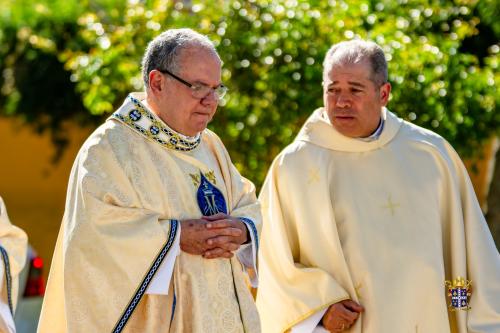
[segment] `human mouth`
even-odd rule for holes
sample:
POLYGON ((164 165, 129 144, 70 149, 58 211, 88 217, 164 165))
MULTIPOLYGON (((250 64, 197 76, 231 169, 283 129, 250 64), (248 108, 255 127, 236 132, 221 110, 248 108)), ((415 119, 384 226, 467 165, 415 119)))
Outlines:
POLYGON ((340 109, 334 109, 333 112, 334 117, 343 118, 354 118, 356 112, 351 109, 347 108, 342 108, 340 109))
POLYGON ((356 118, 352 115, 335 115, 335 118, 340 119, 345 119, 347 120, 356 118))
POLYGON ((206 112, 196 112, 193 114, 200 116, 210 116, 210 113, 206 112))
POLYGON ((349 113, 343 113, 339 114, 335 114, 334 117, 334 122, 342 126, 351 126, 354 122, 356 119, 354 115, 349 113))

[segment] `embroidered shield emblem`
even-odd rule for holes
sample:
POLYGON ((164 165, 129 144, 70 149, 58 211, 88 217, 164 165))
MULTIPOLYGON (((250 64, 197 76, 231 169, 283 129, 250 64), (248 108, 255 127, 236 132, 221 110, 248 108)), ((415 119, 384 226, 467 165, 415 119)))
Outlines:
POLYGON ((445 285, 447 286, 448 290, 448 296, 450 299, 450 303, 449 307, 451 311, 460 310, 470 310, 469 303, 469 299, 471 295, 470 288, 472 282, 460 277, 458 277, 451 282, 449 281, 445 281, 445 285))
POLYGON ((226 204, 225 199, 221 191, 208 181, 206 177, 200 171, 200 183, 197 192, 197 200, 199 208, 203 215, 207 216, 214 215, 218 213, 223 213, 227 214, 227 208, 226 204))
POLYGON ((452 307, 457 308, 467 307, 467 290, 463 288, 455 288, 450 290, 451 296, 451 303, 452 307))

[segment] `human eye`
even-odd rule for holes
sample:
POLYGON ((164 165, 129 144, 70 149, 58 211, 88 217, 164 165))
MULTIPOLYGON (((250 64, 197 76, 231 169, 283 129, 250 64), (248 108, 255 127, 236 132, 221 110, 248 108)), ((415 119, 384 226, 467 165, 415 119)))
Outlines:
POLYGON ((192 90, 196 92, 202 92, 207 91, 211 88, 201 83, 196 83, 191 86, 192 90))
POLYGON ((197 98, 203 98, 205 97, 211 92, 212 88, 204 84, 200 83, 194 83, 191 88, 193 92, 193 96, 197 98))
POLYGON ((330 94, 334 94, 338 93, 340 89, 337 87, 335 87, 331 86, 327 88, 327 93, 330 94))

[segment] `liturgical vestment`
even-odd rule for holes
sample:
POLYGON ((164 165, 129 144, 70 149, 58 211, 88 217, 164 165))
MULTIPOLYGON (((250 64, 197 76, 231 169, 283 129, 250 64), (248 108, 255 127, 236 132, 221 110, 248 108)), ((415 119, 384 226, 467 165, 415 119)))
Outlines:
POLYGON ((0 254, 1 258, 0 263, 0 332, 5 333, 12 333, 16 332, 14 321, 14 312, 17 302, 19 283, 19 275, 25 264, 27 253, 27 236, 23 230, 11 224, 3 200, 0 196, 0 254))
POLYGON ((347 332, 366 333, 500 333, 500 257, 479 206, 465 168, 453 148, 442 138, 432 132, 406 122, 383 108, 384 128, 378 140, 368 142, 343 136, 330 124, 322 109, 318 109, 309 118, 294 141, 273 162, 259 198, 263 207, 264 225, 259 264, 260 277, 257 303, 264 333, 285 332, 314 314, 341 300, 351 299, 363 305, 366 310, 347 332), (468 289, 471 293, 465 308, 453 311, 446 280, 451 284, 459 277, 471 282, 468 289))
POLYGON ((38 329, 40 333, 116 332, 161 333, 172 332, 216 333, 229 332, 260 332, 259 319, 253 299, 248 287, 249 282, 242 264, 236 256, 230 259, 207 259, 180 251, 174 258, 174 264, 166 279, 161 278, 158 284, 163 291, 153 293, 149 289, 158 272, 173 250, 180 237, 180 220, 197 218, 222 212, 241 219, 249 229, 253 244, 250 249, 257 247, 261 216, 253 185, 238 173, 220 139, 207 128, 196 138, 187 138, 173 131, 143 104, 144 94, 136 93, 130 95, 120 109, 95 131, 84 144, 77 157, 70 175, 66 207, 56 247, 38 329))

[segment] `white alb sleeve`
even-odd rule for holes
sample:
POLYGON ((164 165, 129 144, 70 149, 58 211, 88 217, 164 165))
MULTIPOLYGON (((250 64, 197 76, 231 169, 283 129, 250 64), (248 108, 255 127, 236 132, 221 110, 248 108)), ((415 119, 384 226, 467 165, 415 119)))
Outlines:
POLYGON ((252 269, 256 274, 253 276, 249 276, 251 285, 254 289, 258 287, 257 259, 258 245, 259 244, 258 235, 254 223, 250 219, 244 218, 239 219, 244 223, 248 230, 248 234, 250 234, 251 240, 248 244, 244 244, 237 250, 236 254, 239 260, 244 267, 252 269))
POLYGON ((327 308, 313 314, 301 322, 292 327, 291 333, 328 333, 329 331, 324 328, 320 323, 322 318, 326 312, 327 308))
POLYGON ((171 248, 161 264, 158 269, 145 292, 147 294, 168 295, 169 288, 171 279, 173 274, 174 265, 177 257, 180 252, 180 242, 181 224, 179 221, 178 226, 178 230, 171 248))

